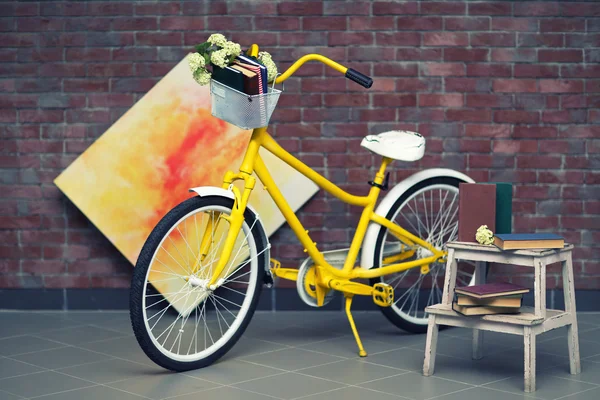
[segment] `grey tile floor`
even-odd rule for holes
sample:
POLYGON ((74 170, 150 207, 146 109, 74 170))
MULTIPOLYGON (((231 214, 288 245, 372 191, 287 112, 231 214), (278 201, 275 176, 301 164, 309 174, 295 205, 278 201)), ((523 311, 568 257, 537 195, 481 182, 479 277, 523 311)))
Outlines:
POLYGON ((456 328, 441 331, 435 377, 425 377, 421 374, 425 336, 409 334, 395 328, 377 312, 355 313, 355 318, 369 356, 363 359, 357 356, 354 340, 343 312, 258 312, 243 337, 223 359, 208 368, 178 374, 163 370, 146 358, 134 339, 127 312, 0 312, 0 400, 27 399, 67 400, 130 399, 219 400, 242 399, 383 399, 497 400, 502 399, 600 399, 600 313, 579 314, 582 374, 569 375, 565 329, 552 331, 538 337, 538 355, 537 392, 523 393, 523 345, 519 336, 485 333, 485 357, 477 362, 470 359, 470 331, 456 328))

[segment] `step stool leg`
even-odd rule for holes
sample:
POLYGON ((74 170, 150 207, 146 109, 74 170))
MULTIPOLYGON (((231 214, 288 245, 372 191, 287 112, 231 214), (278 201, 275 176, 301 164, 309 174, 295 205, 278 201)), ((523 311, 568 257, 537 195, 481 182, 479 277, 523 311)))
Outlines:
POLYGON ((435 362, 437 346, 438 334, 438 326, 436 322, 436 316, 429 314, 428 327, 426 341, 425 356, 424 361, 423 372, 424 376, 429 376, 433 375, 435 367, 435 362))
POLYGON ((568 326, 567 336, 568 340, 568 345, 570 364, 570 373, 575 375, 581 372, 580 354, 579 350, 578 333, 578 329, 575 298, 573 274, 572 261, 570 253, 566 261, 563 261, 563 284, 565 307, 565 311, 569 313, 572 320, 572 324, 568 326))
POLYGON ((534 392, 536 384, 536 336, 531 327, 524 327, 524 392, 534 392))
MULTIPOLYGON (((480 360, 483 356, 483 331, 478 329, 473 329, 472 356, 473 360, 480 360)), ((476 266, 474 279, 476 285, 484 284, 486 280, 487 263, 482 261, 477 261, 476 266)))

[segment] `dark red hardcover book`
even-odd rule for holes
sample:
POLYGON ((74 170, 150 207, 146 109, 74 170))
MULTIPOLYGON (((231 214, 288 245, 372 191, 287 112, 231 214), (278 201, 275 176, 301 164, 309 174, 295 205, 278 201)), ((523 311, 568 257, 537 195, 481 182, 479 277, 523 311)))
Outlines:
POLYGON ((486 225, 493 232, 495 232, 496 202, 496 185, 492 184, 474 183, 459 183, 459 189, 458 234, 458 241, 465 242, 476 242, 475 236, 478 228, 482 225, 486 225))
POLYGON ((504 296, 519 294, 523 294, 529 292, 529 289, 521 286, 509 283, 499 282, 501 283, 491 283, 479 285, 460 287, 455 288, 455 293, 477 298, 484 298, 504 296))

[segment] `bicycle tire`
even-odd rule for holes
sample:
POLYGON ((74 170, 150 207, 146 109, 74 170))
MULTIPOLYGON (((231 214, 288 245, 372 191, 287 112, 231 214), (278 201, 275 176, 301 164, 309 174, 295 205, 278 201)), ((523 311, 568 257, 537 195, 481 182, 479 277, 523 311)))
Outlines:
MULTIPOLYGON (((236 328, 226 341, 197 359, 183 360, 167 355, 165 350, 158 347, 153 332, 149 332, 146 322, 145 289, 149 286, 148 278, 153 259, 162 243, 173 229, 188 215, 212 207, 216 209, 231 210, 233 206, 233 199, 221 196, 209 196, 205 197, 194 197, 184 201, 167 213, 159 222, 150 234, 143 247, 137 261, 131 283, 130 300, 130 315, 132 327, 136 338, 141 348, 148 357, 159 366, 174 371, 179 372, 206 367, 210 365, 227 353, 239 339, 248 325, 255 311, 260 295, 265 272, 265 266, 268 266, 268 252, 264 251, 267 245, 266 240, 260 229, 253 229, 257 217, 250 209, 246 210, 244 216, 245 220, 243 226, 251 233, 246 236, 253 239, 248 243, 254 243, 254 249, 250 249, 256 256, 256 262, 249 261, 251 270, 256 270, 249 275, 253 277, 253 287, 248 286, 248 295, 251 300, 244 300, 242 305, 247 307, 243 315, 236 317, 236 328)), ((204 306, 208 303, 209 296, 203 300, 204 306)), ((191 312, 196 312, 199 306, 191 312)), ((196 322, 196 331, 199 326, 196 322)), ((206 330, 204 336, 206 341, 206 330)))

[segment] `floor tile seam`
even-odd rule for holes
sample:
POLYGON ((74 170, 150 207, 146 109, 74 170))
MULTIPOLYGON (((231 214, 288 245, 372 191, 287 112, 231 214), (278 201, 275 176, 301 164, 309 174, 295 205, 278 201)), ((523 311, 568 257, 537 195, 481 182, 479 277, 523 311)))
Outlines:
MULTIPOLYGON (((39 334, 46 333, 58 332, 70 329, 79 328, 81 328, 89 325, 90 324, 81 323, 83 324, 79 324, 71 326, 56 328, 41 331, 37 331, 34 333, 30 333, 29 335, 35 336, 39 334)), ((73 321, 68 321, 71 322, 75 322, 73 321)), ((46 340, 50 340, 52 339, 48 339, 46 340)))
POLYGON ((405 374, 398 374, 386 378, 382 378, 374 380, 368 382, 364 382, 360 384, 356 385, 349 385, 350 387, 354 387, 368 390, 383 394, 390 395, 397 397, 400 399, 411 400, 417 400, 410 397, 398 395, 399 394, 385 392, 380 390, 369 388, 361 386, 367 383, 374 382, 378 380, 390 378, 397 376, 403 375, 405 374))
POLYGON ((566 398, 566 397, 574 395, 583 393, 594 390, 599 388, 600 386, 598 386, 596 387, 588 388, 588 389, 581 391, 573 393, 570 393, 564 396, 555 399, 553 400, 558 400, 566 398))
POLYGON ((41 397, 50 395, 54 395, 71 392, 74 391, 84 389, 95 387, 101 385, 95 384, 87 386, 72 389, 64 390, 60 391, 51 393, 45 393, 41 395, 37 396, 30 397, 30 399, 40 398, 41 397))
MULTIPOLYGON (((50 369, 42 368, 42 370, 28 373, 25 374, 21 374, 8 377, 0 378, 0 382, 4 380, 15 378, 18 378, 26 376, 44 372, 48 372, 51 371, 50 369)), ((33 367, 33 363, 28 365, 32 365, 33 367)), ((42 367, 37 367, 40 368, 42 367)))
POLYGON ((419 370, 412 370, 404 368, 395 367, 383 364, 378 364, 378 363, 366 360, 358 360, 361 362, 365 363, 382 367, 390 368, 396 370, 406 372, 415 372, 419 370))
POLYGON ((226 385, 221 385, 217 386, 205 389, 199 391, 186 394, 182 394, 175 396, 164 397, 159 400, 165 400, 176 399, 177 397, 184 396, 193 395, 197 393, 202 393, 207 392, 221 388, 228 386, 226 385))
POLYGON ((572 375, 569 373, 566 378, 564 374, 552 373, 550 375, 554 377, 574 382, 584 383, 600 387, 600 384, 592 382, 573 378, 578 376, 582 373, 576 375, 572 375))
MULTIPOLYGON (((229 384, 225 384, 217 382, 211 381, 209 382, 213 382, 218 384, 222 386, 228 386, 235 387, 232 385, 237 385, 262 379, 276 376, 281 375, 288 373, 290 373, 290 371, 288 371, 280 370, 280 372, 274 373, 272 374, 259 377, 236 382, 233 382, 229 384)), ((191 377, 196 378, 196 377, 191 376, 191 377)), ((208 381, 210 380, 206 379, 204 379, 208 381)), ((185 375, 188 376, 190 375, 185 375)))
POLYGON ((333 357, 339 358, 338 362, 339 361, 351 359, 353 359, 349 357, 341 356, 334 355, 327 353, 319 351, 309 349, 298 347, 293 347, 294 349, 308 352, 321 355, 325 355, 333 357))
POLYGON ((258 362, 241 359, 238 360, 258 366, 262 367, 266 367, 278 370, 282 372, 283 373, 292 372, 292 371, 281 368, 268 365, 259 363, 258 362))
POLYGON ((473 387, 466 387, 468 388, 464 388, 446 393, 442 394, 427 398, 424 400, 429 400, 438 398, 452 394, 457 393, 458 393, 469 390, 475 388, 473 387))
MULTIPOLYGON (((292 349, 294 347, 290 347, 286 346, 286 347, 278 349, 265 351, 264 352, 249 354, 251 355, 241 355, 237 357, 234 357, 234 359, 239 359, 243 360, 243 358, 244 357, 252 357, 256 356, 261 355, 272 353, 280 351, 292 349)), ((246 360, 244 360, 244 361, 248 361, 246 360)))
MULTIPOLYGON (((500 389, 488 387, 486 386, 478 386, 486 389, 495 391, 514 395, 518 395, 516 393, 500 389)), ((535 396, 535 392, 524 392, 523 390, 522 394, 527 397, 534 399, 544 400, 543 398, 535 396)), ((507 379, 512 379, 510 378, 509 378, 507 379)))
POLYGON ((283 400, 282 398, 270 395, 264 393, 256 392, 251 390, 230 385, 224 385, 225 387, 229 387, 252 393, 256 394, 273 398, 279 400, 283 400))
POLYGON ((299 400, 313 396, 320 396, 325 395, 328 393, 334 392, 340 390, 350 387, 351 386, 341 386, 343 387, 336 388, 321 392, 310 394, 292 398, 291 400, 299 400))
POLYGON ((321 367, 337 363, 350 360, 352 359, 344 359, 342 360, 336 360, 328 362, 321 364, 314 365, 306 367, 299 368, 299 369, 292 370, 289 372, 297 372, 308 369, 312 368, 321 367))
POLYGON ((28 354, 37 353, 45 351, 48 351, 60 349, 68 347, 76 347, 74 346, 73 346, 65 344, 61 344, 61 345, 57 347, 53 347, 41 350, 31 351, 26 352, 22 353, 15 354, 5 355, 5 357, 12 357, 24 355, 28 354))
MULTIPOLYGON (((332 379, 324 378, 320 376, 317 376, 311 375, 297 371, 292 371, 292 372, 303 376, 321 380, 333 383, 340 384, 347 386, 357 386, 357 388, 359 384, 355 385, 345 382, 337 381, 332 379)), ((377 379, 383 379, 400 375, 402 375, 405 373, 400 373, 402 374, 397 374, 377 379)), ((364 383, 360 383, 360 384, 367 383, 369 382, 362 382, 364 383)))
MULTIPOLYGON (((143 363, 132 360, 125 358, 119 357, 111 354, 105 353, 100 352, 98 351, 77 346, 71 346, 69 347, 74 347, 82 350, 86 350, 90 352, 106 356, 111 357, 111 359, 116 359, 124 361, 126 361, 147 367, 148 365, 143 363)), ((109 361, 107 360, 100 360, 103 361, 109 361)))

